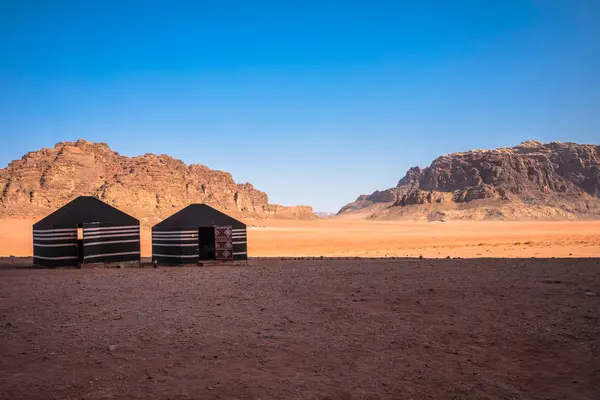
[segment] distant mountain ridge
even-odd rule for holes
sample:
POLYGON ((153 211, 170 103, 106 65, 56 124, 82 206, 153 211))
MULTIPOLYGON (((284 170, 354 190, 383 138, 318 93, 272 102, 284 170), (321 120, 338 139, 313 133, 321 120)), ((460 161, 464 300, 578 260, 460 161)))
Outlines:
POLYGON ((484 219, 556 218, 569 219, 592 217, 600 217, 600 146, 571 143, 543 143, 536 141, 526 141, 514 147, 489 150, 475 150, 450 154, 437 158, 427 168, 412 167, 395 187, 359 197, 353 202, 343 206, 338 215, 353 213, 369 213, 371 218, 484 219))
POLYGON ((186 165, 182 161, 166 155, 147 154, 134 157, 125 157, 112 150, 104 143, 93 143, 81 139, 76 142, 58 142, 54 147, 31 152, 0 170, 0 216, 35 216, 44 215, 79 195, 92 195, 138 218, 144 223, 154 223, 191 203, 205 203, 235 216, 262 218, 278 217, 285 218, 306 218, 315 217, 310 206, 285 207, 269 203, 267 194, 254 188, 250 183, 237 184, 229 173, 210 169, 203 165, 186 165))
POLYGON ((315 212, 313 213, 319 217, 323 218, 327 218, 332 216, 336 214, 335 213, 325 212, 315 212))

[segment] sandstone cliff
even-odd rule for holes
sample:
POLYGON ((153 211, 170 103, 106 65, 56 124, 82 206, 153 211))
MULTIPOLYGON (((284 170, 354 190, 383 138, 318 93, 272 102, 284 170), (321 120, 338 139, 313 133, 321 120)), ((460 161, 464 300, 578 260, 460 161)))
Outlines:
POLYGON ((535 141, 526 141, 515 147, 454 153, 437 158, 430 166, 422 169, 418 167, 411 168, 395 187, 368 195, 360 195, 356 201, 343 207, 338 214, 358 212, 369 213, 374 218, 410 217, 435 219, 454 218, 477 219, 495 218, 506 219, 533 218, 565 218, 600 217, 600 146, 557 142, 545 144, 535 141))
POLYGON ((131 158, 120 155, 103 143, 95 143, 79 140, 75 142, 64 142, 56 144, 54 148, 49 148, 29 153, 0 170, 0 216, 37 216, 44 215, 80 195, 92 195, 138 218, 145 224, 152 224, 191 203, 206 203, 234 216, 262 218, 270 217, 297 218, 312 217, 312 208, 303 206, 287 207, 269 204, 267 194, 256 189, 249 183, 237 184, 229 173, 214 170, 202 165, 186 165, 181 161, 166 155, 148 154, 131 158))

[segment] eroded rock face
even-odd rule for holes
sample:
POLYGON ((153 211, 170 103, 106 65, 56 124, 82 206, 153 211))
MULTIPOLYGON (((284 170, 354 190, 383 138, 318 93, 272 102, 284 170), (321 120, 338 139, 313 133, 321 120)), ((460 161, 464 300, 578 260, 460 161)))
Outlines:
POLYGON ((304 217, 312 215, 312 208, 303 206, 287 207, 269 204, 267 194, 256 189, 249 183, 237 184, 229 173, 210 169, 202 165, 186 165, 181 161, 166 155, 148 154, 131 158, 119 155, 103 143, 94 143, 81 140, 75 142, 64 142, 56 144, 54 148, 27 153, 21 160, 12 161, 6 169, 0 169, 0 215, 28 215, 35 216, 49 212, 80 195, 93 195, 148 223, 153 223, 192 203, 205 203, 233 215, 259 217, 304 217))
POLYGON ((398 183, 396 187, 368 195, 362 195, 354 202, 343 207, 339 213, 354 211, 379 203, 387 203, 391 206, 401 206, 450 202, 465 203, 475 200, 498 199, 505 201, 520 201, 532 205, 547 205, 565 209, 569 208, 569 202, 575 199, 600 198, 600 146, 556 142, 545 144, 535 141, 526 141, 515 147, 490 150, 476 150, 446 155, 438 158, 427 168, 412 167, 398 183))
POLYGON ((394 203, 396 205, 402 206, 419 204, 434 203, 444 203, 453 200, 452 194, 438 191, 428 191, 417 189, 411 191, 407 194, 403 196, 394 203))

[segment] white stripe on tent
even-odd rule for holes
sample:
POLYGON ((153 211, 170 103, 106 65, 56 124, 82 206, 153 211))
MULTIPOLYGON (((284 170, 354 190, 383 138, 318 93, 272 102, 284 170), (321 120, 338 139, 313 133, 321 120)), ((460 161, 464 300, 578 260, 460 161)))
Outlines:
POLYGON ((139 232, 132 232, 128 233, 111 233, 104 235, 105 234, 99 235, 86 235, 84 232, 83 237, 85 239, 99 239, 111 237, 120 237, 135 236, 139 237, 140 236, 139 232))
POLYGON ((199 256, 198 254, 192 255, 171 255, 157 254, 153 254, 153 258, 156 257, 176 258, 198 258, 199 256))
POLYGON ((54 236, 63 235, 76 234, 78 230, 74 229, 69 229, 68 231, 62 232, 42 232, 35 230, 33 230, 33 234, 43 236, 54 236))
POLYGON ((177 234, 196 233, 196 235, 198 231, 196 230, 188 230, 184 231, 153 231, 152 233, 153 235, 172 234, 177 234))
POLYGON ((118 226, 98 227, 84 227, 85 231, 94 231, 113 230, 134 229, 139 229, 139 225, 135 225, 131 226, 118 226))
POLYGON ((244 238, 247 236, 245 235, 232 235, 232 238, 244 238))
POLYGON ((170 247, 187 247, 198 246, 198 244, 197 243, 185 244, 169 244, 157 243, 153 242, 152 244, 153 246, 170 247))
POLYGON ((158 239, 169 238, 196 238, 199 236, 196 234, 189 234, 185 235, 153 235, 151 236, 158 239))
POLYGON ((35 255, 34 254, 34 258, 51 260, 55 260, 70 259, 77 259, 77 256, 70 256, 52 257, 46 257, 35 255))
POLYGON ((97 235, 112 234, 119 233, 117 234, 134 233, 138 233, 139 229, 116 230, 96 231, 91 231, 87 229, 84 229, 84 235, 97 235))
POLYGON ((139 239, 133 239, 131 240, 125 240, 113 241, 97 242, 85 243, 85 247, 86 246, 100 245, 107 244, 126 243, 139 242, 139 239))
POLYGON ((71 241, 77 240, 76 237, 76 235, 71 235, 73 236, 65 237, 57 237, 53 238, 43 237, 34 236, 33 239, 35 240, 46 241, 50 241, 69 240, 73 240, 71 241))
POLYGON ((77 243, 73 243, 57 244, 44 244, 34 243, 34 246, 37 247, 66 247, 77 246, 77 243))
POLYGON ((188 241, 192 240, 196 241, 197 239, 197 237, 185 238, 171 238, 153 237, 153 240, 168 241, 188 241))
POLYGON ((247 254, 247 252, 234 252, 233 255, 243 255, 247 254))
POLYGON ((231 230, 235 232, 238 231, 244 231, 247 229, 243 228, 234 228, 231 230))
POLYGON ((139 233, 135 232, 137 233, 130 233, 112 234, 103 235, 103 234, 97 235, 99 234, 93 235, 85 235, 84 233, 84 239, 97 239, 101 238, 118 237, 137 236, 139 236, 139 233))
POLYGON ((45 233, 64 232, 76 232, 77 228, 72 228, 52 229, 35 229, 34 227, 33 232, 36 233, 45 233))
POLYGON ((232 244, 245 244, 248 242, 244 241, 240 241, 236 242, 232 242, 232 244))
POLYGON ((181 241, 198 240, 198 236, 197 235, 195 236, 182 236, 166 237, 162 237, 152 236, 152 240, 156 240, 175 241, 181 241))
POLYGON ((34 232, 33 236, 36 237, 51 237, 49 238, 56 237, 72 237, 77 235, 77 233, 75 232, 62 233, 50 234, 41 234, 34 232))
POLYGON ((102 257, 106 257, 123 255, 127 255, 140 254, 140 252, 139 251, 136 251, 132 252, 125 252, 113 253, 109 253, 93 255, 87 256, 83 258, 85 259, 95 258, 102 257))

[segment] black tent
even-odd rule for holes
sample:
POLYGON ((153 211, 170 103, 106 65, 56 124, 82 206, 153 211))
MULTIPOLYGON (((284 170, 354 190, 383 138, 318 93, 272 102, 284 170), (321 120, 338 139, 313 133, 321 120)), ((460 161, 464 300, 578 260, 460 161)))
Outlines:
POLYGON ((247 260, 247 250, 246 225, 239 221, 205 204, 192 204, 159 223, 152 228, 152 243, 153 261, 163 264, 177 264, 196 263, 203 260, 247 260))
POLYGON ((88 196, 81 196, 70 202, 33 225, 33 251, 35 264, 50 266, 77 265, 82 263, 140 261, 140 224, 138 220, 94 197, 88 196), (77 233, 80 228, 82 233, 77 233))

